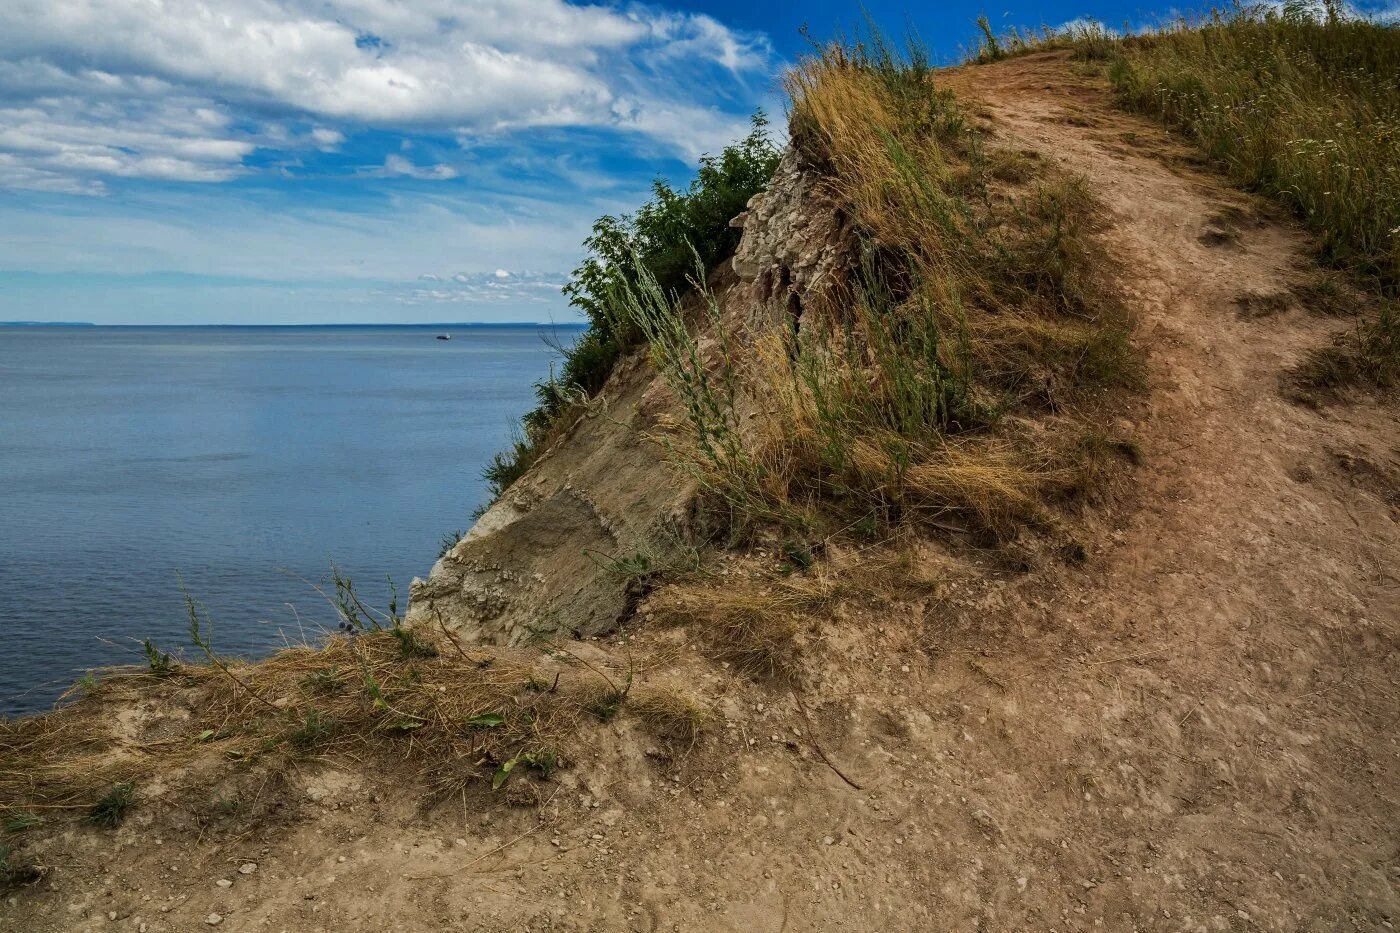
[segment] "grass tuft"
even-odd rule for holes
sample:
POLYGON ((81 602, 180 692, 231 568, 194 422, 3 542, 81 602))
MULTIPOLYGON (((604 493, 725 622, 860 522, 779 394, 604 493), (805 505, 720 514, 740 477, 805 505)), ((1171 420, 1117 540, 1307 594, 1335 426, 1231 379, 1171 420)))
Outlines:
POLYGON ((135 785, 130 782, 123 782, 114 786, 92 806, 88 814, 88 821, 98 826, 106 828, 114 828, 124 820, 135 801, 135 785))

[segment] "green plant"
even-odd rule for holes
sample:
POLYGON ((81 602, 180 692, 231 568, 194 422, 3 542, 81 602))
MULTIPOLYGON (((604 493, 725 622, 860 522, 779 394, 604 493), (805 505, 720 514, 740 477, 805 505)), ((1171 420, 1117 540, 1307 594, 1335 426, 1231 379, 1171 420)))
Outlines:
MULTIPOLYGON (((443 535, 440 541, 440 549, 437 555, 437 559, 441 559, 447 555, 466 534, 466 530, 458 530, 443 535)), ((495 455, 499 458, 500 454, 495 455)))
POLYGON ((115 785, 89 809, 88 821, 103 828, 114 828, 124 820, 135 800, 135 788, 132 782, 124 782, 115 785))
POLYGON ((236 676, 225 661, 213 652, 211 640, 212 636, 212 621, 207 612, 188 592, 184 590, 181 582, 182 590, 185 600, 191 641, 204 655, 210 665, 216 669, 256 701, 276 714, 280 714, 281 710, 259 692, 236 676))
POLYGON ((363 602, 354 589, 353 579, 332 562, 331 573, 334 594, 330 599, 340 619, 340 627, 347 632, 380 631, 385 627, 383 621, 393 625, 396 619, 396 599, 391 602, 388 615, 380 611, 372 609, 363 602))
POLYGON ((974 56, 974 60, 982 63, 1000 60, 1005 57, 1006 53, 993 30, 986 14, 977 16, 976 24, 980 33, 979 44, 974 56))
POLYGON ((168 653, 160 651, 151 639, 146 639, 142 641, 143 652, 147 660, 148 668, 153 675, 160 677, 168 676, 177 670, 178 665, 168 653))
POLYGON ((43 819, 35 813, 24 811, 18 811, 7 815, 4 822, 5 832, 14 833, 20 832, 42 823, 43 819))
POLYGON ((37 883, 43 876, 43 870, 31 861, 19 859, 9 846, 0 845, 0 892, 6 892, 15 888, 37 883))
POLYGON ((538 749, 532 751, 522 752, 502 762, 492 776, 491 786, 493 790, 498 790, 505 785, 514 770, 521 765, 539 772, 542 776, 547 778, 558 764, 558 754, 551 749, 538 749))
POLYGON ((698 260, 701 277, 736 246, 740 232, 728 225, 768 183, 781 155, 769 138, 766 118, 761 111, 753 116, 749 134, 716 155, 704 155, 690 186, 680 190, 659 179, 654 182, 651 199, 632 214, 600 217, 585 242, 589 255, 574 272, 564 290, 572 305, 587 315, 590 327, 574 344, 564 349, 561 370, 535 386, 539 406, 523 418, 523 428, 506 451, 496 454, 483 471, 493 502, 529 468, 546 447, 555 425, 566 412, 601 389, 621 353, 643 337, 624 304, 625 296, 639 287, 644 272, 665 295, 687 291, 698 260))
POLYGON ((315 708, 308 711, 297 725, 286 736, 288 742, 300 751, 308 751, 326 742, 336 734, 338 725, 335 720, 315 708))
POLYGON ((390 631, 397 643, 400 652, 404 658, 413 658, 436 657, 438 653, 438 649, 430 643, 420 638, 410 629, 402 625, 396 625, 390 631))
POLYGON ((332 667, 315 669, 306 674, 301 681, 301 685, 304 691, 313 693, 324 694, 334 693, 340 689, 341 682, 338 668, 332 667))

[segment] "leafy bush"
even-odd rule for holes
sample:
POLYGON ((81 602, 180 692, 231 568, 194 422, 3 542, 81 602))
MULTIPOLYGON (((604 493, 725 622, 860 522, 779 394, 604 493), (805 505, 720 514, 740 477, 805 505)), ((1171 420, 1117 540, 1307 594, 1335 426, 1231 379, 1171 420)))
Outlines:
POLYGON ((685 292, 694 273, 697 255, 704 271, 734 251, 741 233, 728 222, 744 210, 750 198, 765 188, 781 156, 768 137, 766 117, 760 112, 752 117, 750 133, 715 156, 703 156, 695 178, 686 189, 676 189, 661 179, 654 181, 652 198, 633 214, 600 217, 584 244, 591 254, 574 272, 564 290, 572 305, 586 313, 591 327, 565 352, 561 371, 535 386, 539 406, 523 418, 524 435, 515 439, 510 449, 496 455, 483 471, 493 501, 529 467, 548 442, 550 430, 564 411, 602 388, 620 354, 642 337, 619 297, 639 284, 639 269, 644 267, 667 294, 685 292))

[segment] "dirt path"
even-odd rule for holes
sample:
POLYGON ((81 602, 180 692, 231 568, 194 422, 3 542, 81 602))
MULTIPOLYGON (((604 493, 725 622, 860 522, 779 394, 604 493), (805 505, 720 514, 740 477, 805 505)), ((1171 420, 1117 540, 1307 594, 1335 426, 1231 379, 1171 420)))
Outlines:
POLYGON ((645 739, 622 731, 597 759, 564 773, 558 793, 537 810, 419 810, 414 798, 373 776, 323 772, 305 775, 306 818, 253 837, 165 839, 136 825, 113 836, 74 832, 54 842, 52 885, 0 909, 0 928, 197 930, 217 912, 221 929, 248 930, 858 930, 1384 930, 1400 922, 1400 581, 1400 435, 1394 410, 1370 401, 1315 411, 1283 400, 1280 373, 1339 325, 1296 306, 1261 317, 1241 313, 1238 298, 1282 292, 1307 256, 1307 241, 1253 200, 1227 189, 1156 128, 1110 109, 1104 91, 1053 56, 1035 56, 963 72, 963 91, 983 99, 1000 138, 1082 172, 1113 212, 1109 239, 1126 268, 1150 361, 1151 394, 1132 429, 1145 454, 1133 499, 1104 514, 1087 563, 955 585, 944 600, 901 617, 853 615, 829 626, 824 683, 806 701, 822 750, 859 789, 828 767, 808 740, 809 719, 789 698, 701 669, 696 681, 724 696, 722 738, 701 761, 658 764, 645 739))

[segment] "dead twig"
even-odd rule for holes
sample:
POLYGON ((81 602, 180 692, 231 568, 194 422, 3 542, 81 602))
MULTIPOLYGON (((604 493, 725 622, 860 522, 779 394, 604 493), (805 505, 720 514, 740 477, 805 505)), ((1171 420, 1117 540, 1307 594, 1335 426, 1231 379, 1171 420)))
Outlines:
POLYGON ((843 772, 833 763, 817 740, 813 723, 802 700, 794 688, 792 695, 803 717, 807 727, 807 738, 812 747, 833 772, 852 788, 858 790, 863 790, 862 786, 854 781, 843 772))

